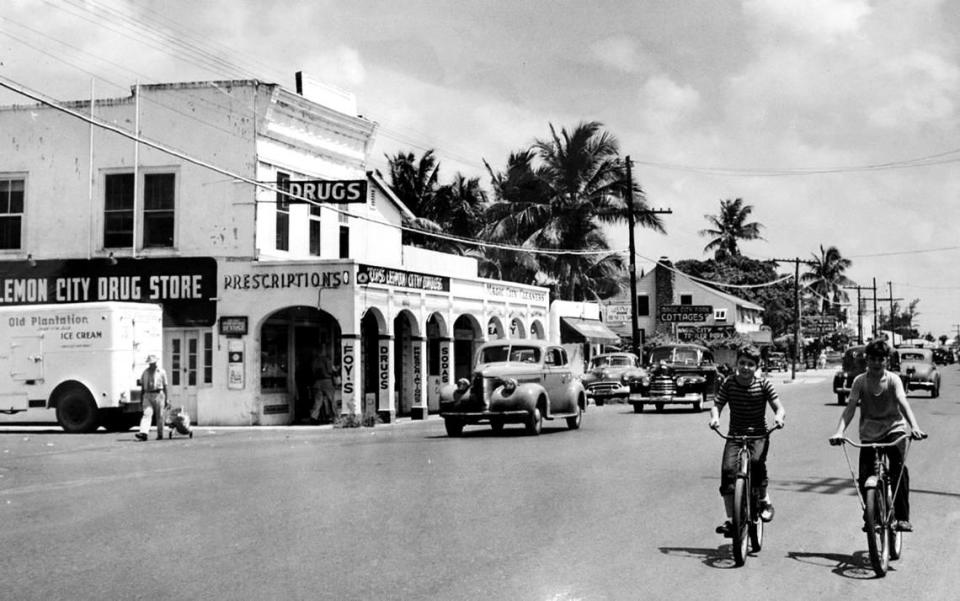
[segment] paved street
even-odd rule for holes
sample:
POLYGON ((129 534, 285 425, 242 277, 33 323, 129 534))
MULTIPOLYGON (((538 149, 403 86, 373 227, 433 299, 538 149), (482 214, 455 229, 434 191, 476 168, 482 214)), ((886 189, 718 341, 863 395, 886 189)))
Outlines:
POLYGON ((579 432, 547 421, 542 437, 528 437, 515 427, 496 437, 485 427, 466 428, 463 438, 447 439, 439 419, 352 430, 326 428, 196 428, 195 437, 137 444, 132 432, 67 435, 50 428, 0 427, 0 506, 4 527, 0 537, 0 589, 11 599, 330 599, 597 601, 640 599, 833 599, 896 598, 953 599, 960 513, 960 473, 953 458, 960 435, 960 367, 943 366, 943 396, 911 395, 913 406, 930 439, 912 448, 914 533, 906 537, 904 556, 884 579, 876 579, 868 567, 858 508, 842 451, 825 443, 840 413, 830 389, 829 371, 771 376, 787 408, 787 429, 774 434, 770 459, 771 491, 777 511, 761 552, 740 569, 733 566, 729 544, 712 531, 723 517, 717 490, 721 440, 706 428, 707 413, 676 412, 634 414, 629 405, 590 406, 579 432))

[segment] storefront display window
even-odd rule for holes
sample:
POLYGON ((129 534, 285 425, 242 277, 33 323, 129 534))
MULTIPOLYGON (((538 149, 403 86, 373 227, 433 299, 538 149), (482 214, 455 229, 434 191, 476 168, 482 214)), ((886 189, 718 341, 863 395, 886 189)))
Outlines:
POLYGON ((288 323, 272 323, 268 322, 262 327, 261 354, 261 391, 266 392, 287 392, 288 380, 289 354, 288 349, 288 323))

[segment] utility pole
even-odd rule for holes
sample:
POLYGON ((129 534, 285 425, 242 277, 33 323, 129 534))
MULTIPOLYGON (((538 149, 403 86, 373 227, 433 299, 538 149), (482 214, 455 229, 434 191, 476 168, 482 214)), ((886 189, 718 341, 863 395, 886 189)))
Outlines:
POLYGON ((795 267, 794 282, 794 316, 795 320, 794 327, 794 350, 791 371, 791 379, 795 379, 796 375, 796 364, 798 359, 802 353, 802 347, 800 343, 801 315, 801 309, 799 289, 799 266, 801 262, 809 265, 816 264, 812 261, 796 258, 792 259, 774 259, 772 260, 779 263, 786 262, 793 262, 795 267))
MULTIPOLYGON (((628 155, 625 159, 626 166, 627 188, 627 213, 628 223, 630 287, 631 301, 631 334, 632 350, 637 357, 642 357, 639 339, 636 268, 635 221, 633 198, 632 162, 628 155)), ((643 214, 673 214, 671 209, 650 209, 642 211, 643 214)))
MULTIPOLYGON (((858 344, 863 344, 864 340, 863 341, 862 307, 862 300, 866 300, 861 298, 861 290, 872 290, 874 295, 876 295, 876 290, 875 286, 867 287, 858 285, 856 286, 848 286, 843 288, 848 289, 857 289, 857 315, 858 337, 858 344)), ((876 325, 873 330, 876 331, 876 325)))
MULTIPOLYGON (((901 301, 905 299, 901 298, 894 298, 892 294, 892 283, 888 282, 890 292, 890 296, 886 298, 878 298, 875 291, 873 299, 875 310, 875 324, 877 319, 876 314, 876 303, 879 301, 890 301, 890 317, 889 317, 891 333, 891 338, 895 338, 894 325, 894 301, 901 301)), ((894 346, 895 340, 891 339, 890 342, 891 346, 894 346)), ((877 325, 873 331, 877 332, 877 325)), ((874 278, 874 288, 876 281, 874 278)))

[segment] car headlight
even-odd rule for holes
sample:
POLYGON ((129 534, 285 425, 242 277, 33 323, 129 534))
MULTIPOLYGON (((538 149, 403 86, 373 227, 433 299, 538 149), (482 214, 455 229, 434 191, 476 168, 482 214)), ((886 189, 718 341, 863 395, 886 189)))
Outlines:
POLYGON ((456 384, 456 388, 457 392, 462 393, 469 389, 470 385, 470 381, 466 378, 459 378, 456 384))
POLYGON ((688 383, 688 379, 685 377, 681 376, 676 379, 676 386, 679 387, 684 387, 688 383))
POLYGON ((642 386, 645 387, 649 387, 650 383, 650 381, 648 377, 643 377, 640 381, 642 386))
POLYGON ((507 378, 502 381, 502 389, 505 394, 512 394, 516 390, 518 383, 516 379, 512 378, 507 378))

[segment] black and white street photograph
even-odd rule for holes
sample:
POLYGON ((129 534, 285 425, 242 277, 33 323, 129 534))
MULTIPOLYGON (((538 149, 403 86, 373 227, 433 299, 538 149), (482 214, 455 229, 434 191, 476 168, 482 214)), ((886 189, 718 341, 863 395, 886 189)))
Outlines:
POLYGON ((946 0, 513 1, 7 0, 0 8, 0 596, 12 600, 577 601, 908 598, 953 601, 960 511, 960 261, 960 5, 946 0))

